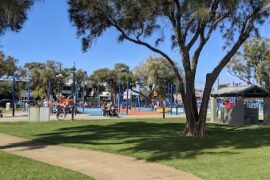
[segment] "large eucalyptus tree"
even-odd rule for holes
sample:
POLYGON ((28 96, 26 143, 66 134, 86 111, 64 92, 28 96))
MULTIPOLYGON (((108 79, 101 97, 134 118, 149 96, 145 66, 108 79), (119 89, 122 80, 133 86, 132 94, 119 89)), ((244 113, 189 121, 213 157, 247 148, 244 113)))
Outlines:
POLYGON ((102 35, 107 29, 113 28, 120 32, 119 39, 121 41, 126 40, 142 46, 162 56, 170 62, 178 78, 181 87, 180 89, 186 111, 187 124, 183 134, 190 136, 195 136, 204 137, 205 133, 205 125, 209 98, 213 85, 220 73, 237 51, 242 44, 251 35, 258 32, 258 27, 263 24, 270 15, 269 0, 155 0, 73 0, 69 0, 69 7, 70 19, 77 28, 78 36, 82 38, 83 49, 86 50, 91 46, 94 40, 102 35), (206 75, 206 79, 203 99, 199 112, 197 108, 195 93, 195 81, 198 62, 203 49, 215 31, 219 31, 225 42, 227 52, 214 69, 209 71, 206 75), (167 52, 162 51, 158 46, 160 43, 164 42, 166 38, 171 40, 172 48, 177 48, 179 51, 179 59, 181 59, 184 72, 185 79, 183 79, 174 62, 167 52), (156 38, 155 43, 151 44, 152 38, 156 38), (184 87, 184 80, 187 84, 184 87))

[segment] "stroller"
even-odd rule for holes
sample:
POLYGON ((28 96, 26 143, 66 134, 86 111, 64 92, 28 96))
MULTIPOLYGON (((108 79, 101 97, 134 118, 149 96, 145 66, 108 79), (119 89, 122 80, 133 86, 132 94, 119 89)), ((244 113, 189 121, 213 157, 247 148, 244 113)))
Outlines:
POLYGON ((111 107, 113 108, 110 108, 109 112, 108 110, 108 115, 111 117, 115 117, 120 118, 118 112, 117 113, 117 108, 111 107))

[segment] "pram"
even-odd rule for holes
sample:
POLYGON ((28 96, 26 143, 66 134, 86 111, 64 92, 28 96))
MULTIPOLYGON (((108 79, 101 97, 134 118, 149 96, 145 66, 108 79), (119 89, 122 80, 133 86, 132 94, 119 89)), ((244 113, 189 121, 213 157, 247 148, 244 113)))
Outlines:
POLYGON ((120 118, 116 108, 113 108, 108 111, 108 115, 111 117, 115 117, 120 118))

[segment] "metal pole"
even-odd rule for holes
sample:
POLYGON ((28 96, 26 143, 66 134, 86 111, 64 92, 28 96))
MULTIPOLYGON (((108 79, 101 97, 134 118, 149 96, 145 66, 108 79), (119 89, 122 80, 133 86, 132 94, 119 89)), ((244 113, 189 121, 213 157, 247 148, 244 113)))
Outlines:
POLYGON ((172 100, 173 102, 173 84, 171 84, 170 95, 170 102, 171 112, 171 116, 172 114, 173 104, 172 100))
POLYGON ((145 108, 147 108, 147 99, 148 98, 144 97, 145 103, 145 108))
POLYGON ((78 82, 76 79, 75 84, 75 95, 74 104, 75 108, 74 106, 75 111, 74 114, 76 115, 77 102, 78 96, 78 82))
POLYGON ((83 102, 83 113, 85 110, 85 79, 83 82, 83 96, 82 94, 83 102))
POLYGON ((48 102, 50 100, 51 90, 51 82, 49 80, 48 89, 48 102))
POLYGON ((141 105, 140 98, 141 100, 140 95, 140 93, 137 98, 138 99, 139 111, 141 110, 141 105))
POLYGON ((118 84, 118 113, 120 113, 120 107, 121 109, 120 105, 121 107, 120 100, 121 88, 121 84, 119 79, 118 84))
POLYGON ((129 94, 129 82, 127 82, 127 91, 126 96, 127 94, 126 101, 126 114, 128 115, 129 101, 129 96, 128 98, 129 94))
POLYGON ((163 108, 162 106, 163 112, 163 119, 165 119, 165 103, 163 99, 163 108))
POLYGON ((141 91, 141 79, 139 79, 139 92, 138 99, 139 111, 141 110, 141 99, 140 95, 141 91))
POLYGON ((30 103, 30 98, 31 94, 30 89, 30 77, 28 80, 28 96, 27 94, 28 106, 30 103))
POLYGON ((13 75, 12 88, 12 115, 14 118, 15 114, 15 82, 16 84, 15 78, 15 74, 13 75))
POLYGON ((176 85, 175 95, 176 94, 175 102, 176 106, 176 115, 178 115, 178 82, 176 85))
POLYGON ((100 87, 98 83, 98 107, 100 108, 101 107, 100 96, 100 87))
POLYGON ((112 81, 110 79, 110 99, 111 103, 115 104, 113 103, 112 94, 112 81))
POLYGON ((75 63, 74 61, 73 72, 73 99, 72 114, 72 121, 74 121, 75 111, 75 95, 76 93, 75 90, 76 92, 75 87, 76 89, 75 84, 75 74, 76 68, 75 67, 75 63))

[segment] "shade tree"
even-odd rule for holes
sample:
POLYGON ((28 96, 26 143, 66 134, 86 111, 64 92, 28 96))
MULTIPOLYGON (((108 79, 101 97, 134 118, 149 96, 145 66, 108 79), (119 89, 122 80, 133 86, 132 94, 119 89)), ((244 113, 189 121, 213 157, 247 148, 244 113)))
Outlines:
POLYGON ((97 38, 103 35, 108 29, 113 28, 119 32, 118 40, 122 41, 126 40, 146 48, 158 54, 166 59, 171 65, 178 79, 180 86, 180 91, 186 111, 186 118, 187 120, 184 135, 204 137, 205 133, 205 126, 210 93, 217 78, 221 72, 241 46, 252 34, 258 35, 258 28, 268 19, 270 12, 269 0, 164 0, 157 1, 149 0, 140 1, 136 0, 68 0, 70 20, 77 29, 77 34, 82 40, 82 46, 85 51, 90 47, 97 38), (199 60, 204 49, 209 40, 217 30, 223 39, 226 52, 224 56, 217 60, 219 63, 204 76, 206 80, 202 102, 199 111, 196 103, 195 86, 195 82, 199 60), (182 76, 168 52, 163 51, 158 45, 167 40, 171 40, 171 47, 179 51, 179 61, 182 64, 185 83, 182 76), (151 43, 154 38, 156 43, 151 43))

